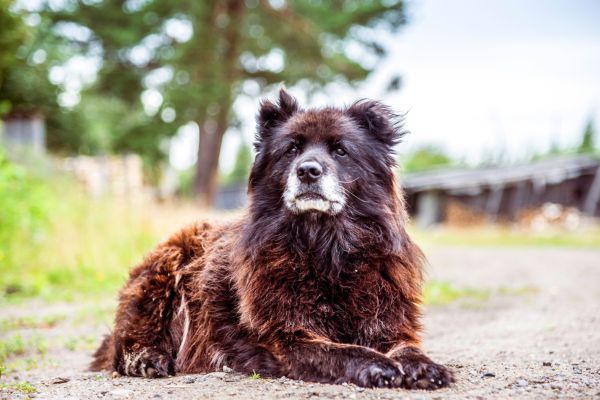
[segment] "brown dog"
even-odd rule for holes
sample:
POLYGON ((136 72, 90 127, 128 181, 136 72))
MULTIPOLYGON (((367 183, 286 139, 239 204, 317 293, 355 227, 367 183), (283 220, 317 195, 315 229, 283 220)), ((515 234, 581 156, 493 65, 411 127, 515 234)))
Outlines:
POLYGON ((397 119, 386 106, 374 101, 360 101, 345 109, 302 110, 291 96, 282 90, 277 103, 263 102, 258 116, 257 153, 249 181, 250 206, 246 216, 236 223, 215 226, 204 223, 189 226, 156 248, 130 275, 130 279, 121 291, 113 335, 107 337, 96 353, 91 369, 112 369, 124 375, 151 377, 218 370, 226 365, 240 372, 329 383, 347 382, 366 387, 441 388, 453 382, 451 371, 429 359, 420 348, 420 311, 423 255, 405 232, 405 206, 396 184, 394 148, 402 136, 397 119))

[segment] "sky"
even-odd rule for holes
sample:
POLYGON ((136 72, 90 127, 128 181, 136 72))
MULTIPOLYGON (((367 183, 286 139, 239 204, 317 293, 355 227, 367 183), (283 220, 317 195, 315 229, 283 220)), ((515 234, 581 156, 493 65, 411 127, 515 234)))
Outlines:
MULTIPOLYGON (((409 23, 397 33, 379 32, 385 39, 389 52, 368 80, 354 89, 331 85, 321 94, 307 100, 301 89, 291 87, 291 91, 307 106, 343 105, 364 97, 383 100, 399 113, 406 113, 405 124, 410 133, 398 150, 401 154, 423 145, 435 145, 457 158, 473 164, 501 155, 504 162, 517 162, 554 145, 575 146, 579 141, 587 121, 593 118, 600 130, 600 0, 414 0, 408 2, 409 23), (384 89, 392 76, 398 74, 402 77, 402 89, 393 93, 386 93, 384 89)), ((220 165, 226 171, 232 168, 237 149, 242 140, 251 143, 254 132, 254 117, 260 97, 257 92, 256 98, 239 98, 233 108, 242 120, 241 133, 232 130, 225 136, 220 165)), ((193 124, 187 126, 173 143, 171 158, 173 164, 181 168, 189 166, 195 159, 193 142, 198 129, 193 124)), ((274 97, 277 89, 265 95, 274 97)))
POLYGON ((413 133, 407 140, 407 146, 434 142, 454 155, 475 162, 494 152, 505 152, 510 161, 520 159, 532 152, 546 149, 554 143, 564 146, 574 145, 579 141, 586 122, 592 117, 600 124, 600 2, 595 0, 488 0, 426 0, 410 3, 410 23, 391 42, 390 56, 374 79, 398 70, 406 83, 400 93, 383 97, 392 105, 407 112, 407 127, 413 133))

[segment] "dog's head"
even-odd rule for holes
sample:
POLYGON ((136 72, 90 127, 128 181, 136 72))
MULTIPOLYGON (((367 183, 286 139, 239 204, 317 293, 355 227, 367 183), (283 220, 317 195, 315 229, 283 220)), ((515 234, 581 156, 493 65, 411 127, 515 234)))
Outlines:
POLYGON ((396 165, 393 147, 399 142, 402 134, 396 117, 389 108, 376 101, 360 101, 345 109, 327 108, 312 110, 302 110, 295 99, 282 89, 277 102, 262 101, 257 120, 258 126, 255 144, 257 155, 250 177, 249 185, 253 204, 285 212, 291 215, 320 214, 335 216, 348 212, 363 214, 378 211, 372 208, 388 207, 396 201, 390 196, 396 196, 394 170, 396 165))

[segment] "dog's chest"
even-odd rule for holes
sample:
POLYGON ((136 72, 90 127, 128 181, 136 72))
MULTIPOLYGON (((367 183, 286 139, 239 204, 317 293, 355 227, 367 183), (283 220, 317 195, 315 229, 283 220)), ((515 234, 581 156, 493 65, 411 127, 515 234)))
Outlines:
POLYGON ((389 301, 393 299, 388 292, 389 286, 376 271, 369 270, 365 268, 358 267, 348 272, 344 272, 338 279, 331 281, 321 278, 317 275, 309 274, 291 284, 294 301, 288 315, 299 325, 324 336, 332 340, 341 342, 366 344, 372 340, 377 340, 384 333, 382 321, 391 305, 389 301))

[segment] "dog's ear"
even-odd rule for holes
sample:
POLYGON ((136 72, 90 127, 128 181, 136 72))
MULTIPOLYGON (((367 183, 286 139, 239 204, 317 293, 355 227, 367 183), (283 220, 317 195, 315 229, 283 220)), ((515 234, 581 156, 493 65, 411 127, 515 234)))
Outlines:
POLYGON ((271 136, 273 129, 287 121, 291 116, 298 112, 299 108, 297 100, 292 96, 283 88, 280 88, 279 95, 276 104, 269 100, 263 100, 261 103, 257 118, 257 128, 256 141, 255 145, 258 151, 262 141, 271 136))
POLYGON ((346 109, 346 114, 352 118, 360 127, 386 144, 390 146, 394 146, 400 142, 402 137, 406 133, 402 128, 402 118, 396 114, 387 106, 377 101, 369 100, 359 100, 346 109))

